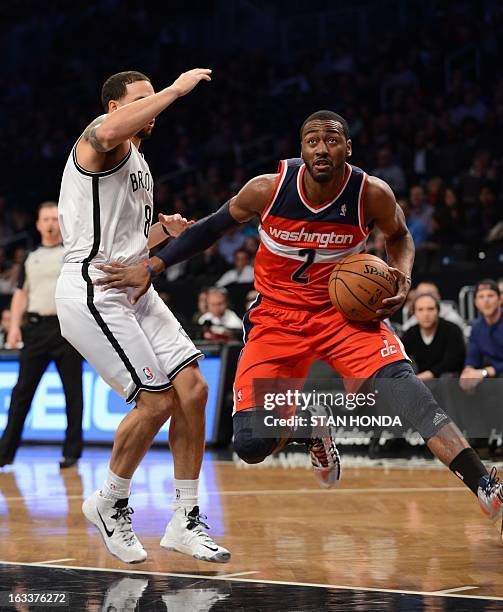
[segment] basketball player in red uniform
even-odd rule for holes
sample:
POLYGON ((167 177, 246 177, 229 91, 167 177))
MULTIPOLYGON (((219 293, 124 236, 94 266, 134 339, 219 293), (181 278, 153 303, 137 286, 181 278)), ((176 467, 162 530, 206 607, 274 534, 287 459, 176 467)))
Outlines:
MULTIPOLYGON (((401 308, 410 287, 415 246, 389 185, 347 162, 353 150, 347 123, 341 116, 329 111, 318 111, 306 119, 301 128, 301 158, 281 161, 277 173, 255 177, 215 213, 199 221, 143 264, 130 267, 112 263, 101 268, 109 275, 96 282, 108 288, 136 287, 132 300, 138 300, 148 288, 153 277, 165 268, 204 250, 227 230, 256 216, 260 218, 260 247, 255 260, 255 286, 259 295, 244 317, 245 346, 238 364, 234 387, 234 446, 238 455, 247 463, 258 463, 296 438, 293 430, 274 438, 257 435, 256 420, 263 418, 263 407, 255 396, 254 383, 257 379, 304 379, 315 359, 326 361, 346 379, 372 379, 376 388, 383 391, 389 405, 422 435, 431 451, 461 479, 478 498, 483 511, 492 519, 502 514, 503 486, 498 483, 494 468, 491 476, 456 426, 440 407, 427 388, 414 374, 399 340, 381 321, 401 308), (361 323, 348 320, 331 305, 327 287, 329 276, 338 258, 364 251, 369 230, 376 225, 385 235, 388 264, 397 281, 397 294, 385 300, 377 321, 361 323)), ((327 434, 313 427, 308 444, 316 473, 322 485, 333 486, 340 477, 340 462, 331 431, 327 434)))

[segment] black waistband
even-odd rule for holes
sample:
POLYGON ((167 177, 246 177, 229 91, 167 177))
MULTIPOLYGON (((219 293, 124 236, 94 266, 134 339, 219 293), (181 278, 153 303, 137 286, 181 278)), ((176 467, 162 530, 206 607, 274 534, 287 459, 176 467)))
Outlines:
POLYGON ((26 314, 28 322, 33 323, 38 323, 44 321, 58 321, 58 319, 57 315, 41 315, 37 313, 31 312, 27 312, 26 314))

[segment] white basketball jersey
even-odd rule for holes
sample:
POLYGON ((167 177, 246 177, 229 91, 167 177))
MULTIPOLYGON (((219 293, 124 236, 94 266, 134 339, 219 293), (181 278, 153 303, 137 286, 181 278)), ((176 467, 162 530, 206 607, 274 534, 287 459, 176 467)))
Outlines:
POLYGON ((104 263, 115 261, 128 264, 137 263, 148 258, 147 241, 153 213, 153 182, 148 165, 135 146, 131 143, 129 152, 119 164, 110 170, 99 172, 89 172, 80 167, 77 161, 74 147, 67 161, 63 174, 58 209, 65 251, 64 263, 104 263))

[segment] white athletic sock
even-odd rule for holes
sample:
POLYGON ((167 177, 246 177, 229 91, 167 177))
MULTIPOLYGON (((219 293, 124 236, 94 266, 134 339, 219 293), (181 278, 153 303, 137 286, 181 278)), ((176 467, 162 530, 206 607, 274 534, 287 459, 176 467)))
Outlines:
POLYGON ((103 488, 101 490, 101 494, 104 498, 112 500, 117 500, 129 498, 130 492, 130 487, 131 479, 128 479, 120 477, 115 474, 109 469, 103 488))
POLYGON ((174 479, 174 496, 173 507, 175 511, 179 508, 184 508, 188 513, 192 510, 194 506, 198 505, 198 489, 199 479, 193 480, 180 480, 174 479))

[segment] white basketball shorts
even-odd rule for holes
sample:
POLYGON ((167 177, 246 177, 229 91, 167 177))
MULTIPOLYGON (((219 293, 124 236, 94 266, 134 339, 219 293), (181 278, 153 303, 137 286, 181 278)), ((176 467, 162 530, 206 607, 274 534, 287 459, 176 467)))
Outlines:
POLYGON ((104 290, 91 282, 104 274, 92 265, 67 263, 63 267, 56 287, 56 306, 62 334, 81 354, 110 386, 128 402, 132 402, 140 390, 157 391, 169 389, 175 376, 190 363, 203 357, 202 353, 197 349, 180 324, 152 287, 133 306, 128 299, 131 293, 114 289, 104 290))

